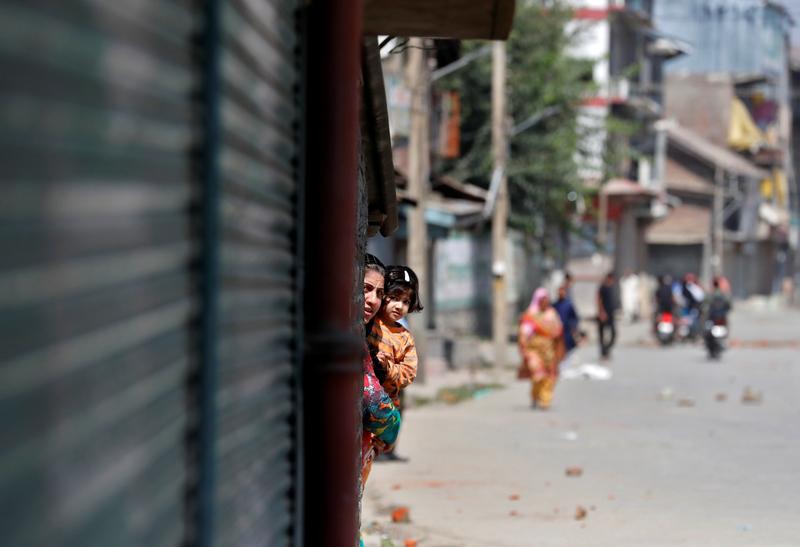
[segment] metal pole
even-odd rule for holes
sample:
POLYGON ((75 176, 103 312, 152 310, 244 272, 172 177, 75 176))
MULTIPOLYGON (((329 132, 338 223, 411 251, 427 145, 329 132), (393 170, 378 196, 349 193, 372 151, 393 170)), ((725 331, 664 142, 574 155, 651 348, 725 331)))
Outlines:
POLYGON ((661 119, 654 124, 655 132, 655 163, 654 168, 655 174, 653 178, 655 182, 654 189, 662 192, 665 188, 665 181, 667 146, 668 146, 667 135, 668 120, 661 119))
POLYGON ((713 208, 714 229, 713 260, 713 271, 714 275, 723 275, 724 247, 724 220, 723 216, 725 179, 724 174, 720 168, 715 169, 715 182, 713 208))
MULTIPOLYGON (((428 235, 425 214, 425 205, 427 200, 430 174, 430 145, 429 141, 430 107, 430 70, 425 49, 425 41, 420 38, 412 38, 409 43, 407 73, 407 80, 412 93, 410 120, 408 190, 409 196, 416 201, 416 206, 410 209, 408 217, 408 248, 407 258, 408 266, 416 273, 419 280, 419 290, 424 306, 429 293, 427 289, 430 279, 428 269, 428 235)), ((419 357, 417 380, 421 382, 425 381, 425 355, 428 324, 426 307, 422 312, 409 315, 410 326, 413 333, 419 357)))
POLYGON ((506 276, 507 272, 506 255, 507 227, 509 205, 506 170, 508 150, 508 134, 506 122, 506 51, 504 42, 494 42, 493 48, 492 93, 492 147, 495 172, 500 173, 495 204, 492 217, 493 329, 494 358, 495 366, 500 367, 506 364, 506 353, 508 338, 508 314, 506 276))
POLYGON ((365 340, 352 332, 352 295, 354 280, 358 174, 359 81, 361 77, 362 5, 361 0, 322 0, 307 3, 308 40, 306 68, 306 149, 305 300, 303 383, 305 415, 315 417, 305 422, 305 515, 305 544, 338 547, 351 547, 357 543, 360 412, 362 377, 361 351, 365 340))
POLYGON ((605 264, 607 249, 607 244, 608 204, 608 196, 604 191, 602 184, 599 190, 599 207, 598 230, 598 243, 602 257, 604 266, 605 268, 605 264))

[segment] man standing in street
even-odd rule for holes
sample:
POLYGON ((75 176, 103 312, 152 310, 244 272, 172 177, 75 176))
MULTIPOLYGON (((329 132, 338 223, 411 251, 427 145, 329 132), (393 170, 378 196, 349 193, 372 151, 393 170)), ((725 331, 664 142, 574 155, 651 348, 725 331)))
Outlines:
POLYGON ((614 287, 615 281, 614 274, 609 272, 605 277, 599 288, 597 295, 598 327, 598 336, 600 347, 601 360, 606 361, 610 358, 611 351, 616 339, 615 312, 617 307, 614 287))

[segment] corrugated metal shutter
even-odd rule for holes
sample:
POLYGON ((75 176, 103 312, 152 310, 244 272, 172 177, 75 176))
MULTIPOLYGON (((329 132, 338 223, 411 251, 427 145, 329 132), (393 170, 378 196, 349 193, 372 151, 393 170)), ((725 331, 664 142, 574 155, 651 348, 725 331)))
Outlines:
POLYGON ((294 371, 297 310, 295 294, 296 256, 295 252, 297 127, 298 119, 296 1, 228 0, 222 2, 220 113, 222 126, 219 191, 221 198, 219 292, 220 325, 216 439, 215 448, 216 464, 214 545, 248 546, 289 545, 293 511, 291 493, 294 399, 292 384, 294 371))
POLYGON ((190 2, 157 0, 57 2, 38 0, 0 2, 0 153, 2 157, 0 211, 0 442, 0 543, 7 546, 148 547, 179 545, 183 534, 186 409, 184 386, 189 366, 189 318, 192 311, 189 264, 192 251, 188 211, 193 192, 190 150, 196 137, 191 98, 198 84, 192 60, 192 34, 198 30, 198 14, 190 2))

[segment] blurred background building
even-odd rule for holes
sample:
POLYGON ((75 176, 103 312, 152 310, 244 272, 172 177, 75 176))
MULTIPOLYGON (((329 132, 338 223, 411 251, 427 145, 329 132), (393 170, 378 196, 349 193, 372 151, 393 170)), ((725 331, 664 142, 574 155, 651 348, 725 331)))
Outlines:
MULTIPOLYGON (((620 275, 627 271, 680 276, 688 272, 698 273, 708 284, 712 275, 721 274, 731 279, 737 297, 774 294, 794 283, 797 240, 797 184, 792 129, 793 111, 791 37, 794 21, 791 14, 781 3, 750 0, 690 0, 671 2, 657 1, 574 1, 574 28, 585 27, 587 37, 573 54, 595 60, 594 75, 599 95, 586 100, 585 123, 604 127, 597 119, 630 120, 636 127, 625 137, 597 131, 589 148, 595 151, 594 170, 585 171, 587 186, 599 186, 597 231, 602 254, 620 275), (627 150, 614 173, 600 172, 601 156, 619 148, 620 138, 627 150)), ((577 260, 573 262, 587 268, 591 262, 577 260)))

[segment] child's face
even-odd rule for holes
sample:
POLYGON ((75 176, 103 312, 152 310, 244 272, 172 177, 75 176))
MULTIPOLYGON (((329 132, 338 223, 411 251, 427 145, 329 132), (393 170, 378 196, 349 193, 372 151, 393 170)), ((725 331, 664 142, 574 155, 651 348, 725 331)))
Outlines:
POLYGON ((410 298, 406 295, 398 295, 396 296, 386 297, 382 311, 382 314, 387 318, 393 321, 398 321, 407 315, 410 307, 410 298))

